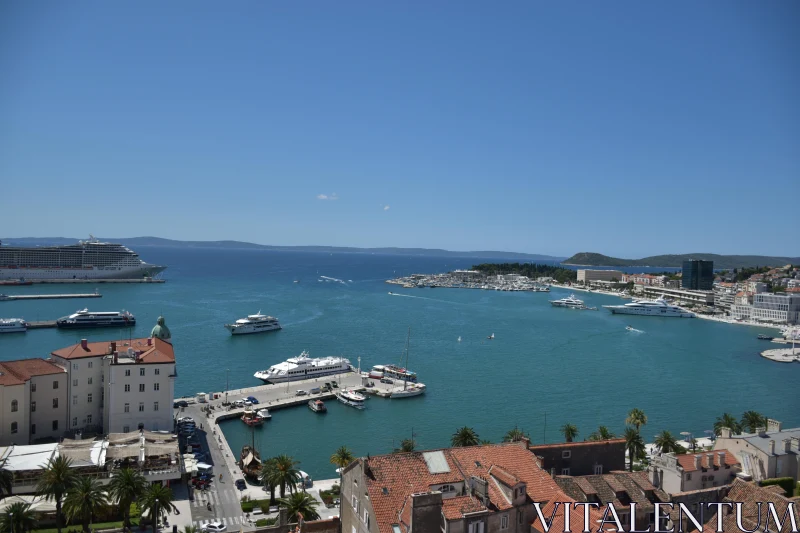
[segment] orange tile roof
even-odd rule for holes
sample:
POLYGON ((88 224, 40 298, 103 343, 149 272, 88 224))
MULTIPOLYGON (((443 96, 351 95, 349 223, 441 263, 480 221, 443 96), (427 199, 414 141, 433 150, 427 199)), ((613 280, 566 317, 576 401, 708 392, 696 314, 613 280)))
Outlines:
POLYGON ((706 452, 691 454, 682 454, 675 456, 678 462, 685 472, 692 472, 698 470, 695 466, 694 461, 694 457, 699 456, 701 459, 700 463, 701 467, 708 468, 709 466, 707 458, 707 454, 713 454, 713 465, 719 467, 724 465, 720 464, 718 453, 725 453, 725 463, 730 466, 740 465, 739 461, 734 455, 734 454, 725 449, 720 449, 706 452))
MULTIPOLYGON (((773 503, 779 517, 783 517, 787 510, 791 500, 765 487, 760 487, 754 483, 746 482, 737 478, 732 482, 730 490, 724 501, 737 502, 742 502, 742 521, 745 528, 751 530, 756 527, 758 519, 758 503, 765 507, 768 502, 773 503)), ((723 519, 723 531, 740 531, 736 525, 736 513, 726 513, 723 519)), ((791 531, 791 522, 788 516, 780 533, 787 533, 791 531)), ((794 508, 795 522, 800 525, 800 510, 796 504, 794 508)), ((716 527, 717 517, 713 516, 706 524, 716 527)), ((769 517, 769 526, 774 528, 775 524, 769 517)), ((764 509, 762 513, 762 520, 764 514, 771 515, 764 509)))
POLYGON ((92 357, 99 357, 111 354, 111 343, 115 341, 117 352, 124 353, 129 348, 133 348, 139 355, 139 363, 169 363, 175 361, 174 350, 171 343, 157 338, 151 339, 145 338, 127 339, 112 341, 88 342, 85 348, 79 343, 68 347, 53 351, 51 355, 69 360, 92 357), (147 345, 149 339, 152 344, 147 345))
POLYGON ((458 497, 443 500, 442 512, 447 520, 457 520, 463 517, 464 514, 478 512, 487 510, 485 506, 476 498, 469 495, 458 497))
POLYGON ((493 464, 489 471, 490 476, 495 478, 507 486, 512 488, 520 482, 519 478, 515 476, 501 467, 493 464))
POLYGON ((0 385, 19 385, 29 380, 34 376, 49 375, 63 373, 67 371, 63 368, 50 361, 42 359, 22 359, 24 360, 6 361, 0 363, 0 385))
MULTIPOLYGON (((553 532, 561 532, 569 530, 574 532, 579 532, 584 530, 584 507, 574 508, 575 501, 559 489, 553 494, 551 499, 546 505, 542 505, 542 516, 548 521, 552 515, 556 505, 560 503, 548 531, 553 532), (571 508, 569 514, 569 529, 565 528, 565 523, 564 508, 568 504, 571 508)), ((590 528, 594 531, 598 525, 598 521, 602 519, 602 513, 594 507, 589 507, 590 528)), ((537 516, 530 525, 537 532, 544 533, 547 529, 537 516)), ((604 531, 611 533, 617 530, 614 527, 604 524, 604 531)))

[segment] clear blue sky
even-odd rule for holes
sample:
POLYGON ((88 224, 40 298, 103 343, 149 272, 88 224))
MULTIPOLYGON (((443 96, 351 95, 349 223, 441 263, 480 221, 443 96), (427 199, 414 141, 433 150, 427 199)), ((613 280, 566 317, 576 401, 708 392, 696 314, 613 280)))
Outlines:
POLYGON ((623 257, 689 252, 800 254, 798 195, 800 182, 800 3, 796 1, 608 2, 205 2, 201 1, 79 2, 6 0, 0 10, 0 236, 158 236, 180 239, 236 239, 268 244, 438 247, 456 250, 490 249, 564 255, 587 250, 623 257))

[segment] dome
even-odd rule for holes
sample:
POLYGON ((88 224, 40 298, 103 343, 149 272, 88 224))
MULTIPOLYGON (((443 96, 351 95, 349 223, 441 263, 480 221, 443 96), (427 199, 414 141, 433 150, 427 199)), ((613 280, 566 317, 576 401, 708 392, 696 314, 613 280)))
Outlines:
POLYGON ((156 326, 152 329, 151 333, 151 337, 156 338, 163 340, 171 340, 171 333, 169 329, 166 325, 163 316, 159 316, 157 320, 156 326))

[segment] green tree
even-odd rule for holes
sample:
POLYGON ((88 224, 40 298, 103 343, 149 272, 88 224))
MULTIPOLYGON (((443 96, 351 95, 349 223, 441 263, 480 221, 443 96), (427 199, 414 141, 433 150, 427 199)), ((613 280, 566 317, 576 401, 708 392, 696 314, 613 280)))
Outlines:
POLYGON ((395 453, 406 453, 415 451, 416 447, 416 441, 412 439, 402 439, 400 447, 394 450, 395 453))
POLYGON ((77 480, 77 473, 71 468, 72 460, 64 456, 59 456, 49 460, 36 487, 36 493, 47 500, 54 500, 56 507, 56 520, 58 533, 61 533, 63 518, 62 504, 64 496, 77 480))
POLYGON ((633 464, 635 460, 641 460, 645 458, 646 454, 644 442, 639 431, 632 427, 627 427, 625 430, 624 437, 626 441, 626 448, 628 452, 630 463, 629 470, 633 471, 633 464))
POLYGON ((572 442, 577 437, 579 433, 578 429, 574 424, 567 423, 562 426, 560 430, 564 437, 567 442, 572 442))
POLYGON ((734 416, 728 413, 724 413, 722 416, 717 418, 714 424, 714 431, 717 436, 721 435, 721 429, 724 427, 730 428, 733 434, 740 434, 742 430, 741 424, 738 422, 734 416))
POLYGON ((296 467, 299 463, 290 456, 283 454, 275 457, 275 482, 276 486, 280 487, 280 495, 283 499, 287 486, 292 494, 295 489, 295 484, 299 481, 300 477, 299 471, 296 467))
POLYGON ((746 411, 742 416, 740 424, 741 428, 746 428, 749 433, 756 433, 759 427, 766 427, 766 417, 763 415, 755 411, 746 411))
POLYGON ((625 423, 634 426, 637 432, 639 432, 642 426, 647 425, 647 417, 642 410, 637 408, 633 408, 626 419, 625 423))
POLYGON ((0 499, 12 494, 13 488, 13 473, 6 468, 6 461, 4 460, 0 465, 0 499))
POLYGON ((682 448, 678 443, 675 437, 668 431, 666 429, 657 435, 654 443, 662 453, 678 453, 682 448))
MULTIPOLYGON (((340 482, 339 487, 343 486, 342 485, 343 470, 355 460, 355 458, 350 449, 345 446, 341 446, 334 452, 330 458, 330 463, 338 467, 338 469, 340 476, 340 482)), ((340 496, 339 512, 341 517, 341 494, 340 496)))
POLYGON ((604 441, 614 439, 615 435, 605 426, 600 425, 596 432, 591 433, 588 438, 588 440, 593 441, 604 441))
POLYGON ((287 508, 287 512, 290 524, 298 522, 298 513, 306 521, 319 519, 319 515, 316 510, 318 503, 310 494, 303 492, 299 492, 290 495, 288 498, 280 498, 279 503, 287 508))
POLYGON ((130 517, 130 510, 131 504, 139 499, 147 489, 147 482, 143 475, 133 469, 125 467, 115 473, 108 486, 108 493, 115 501, 119 502, 119 507, 123 514, 123 521, 124 527, 131 528, 130 517))
POLYGON ((476 432, 472 428, 464 426, 464 427, 458 429, 451 437, 451 447, 461 447, 474 446, 479 444, 480 440, 476 432))
POLYGON ((264 486, 269 488, 270 494, 270 506, 274 506, 276 502, 275 497, 277 471, 275 458, 269 458, 263 462, 260 472, 259 477, 264 486))
POLYGON ((165 486, 158 484, 153 484, 146 490, 141 499, 140 504, 143 511, 147 513, 152 522, 153 529, 153 533, 156 533, 158 521, 167 514, 176 511, 176 507, 173 503, 173 495, 171 489, 165 486))
POLYGON ((64 503, 64 509, 65 513, 70 520, 80 520, 84 533, 89 533, 90 529, 89 527, 93 517, 97 512, 108 507, 108 500, 101 484, 95 479, 88 477, 80 477, 68 490, 64 503))
POLYGON ((30 508, 30 504, 22 502, 16 502, 5 508, 0 516, 0 533, 23 533, 28 532, 35 528, 37 524, 36 516, 30 508))
POLYGON ((530 436, 516 426, 508 431, 503 438, 503 442, 518 442, 524 439, 529 439, 530 436))

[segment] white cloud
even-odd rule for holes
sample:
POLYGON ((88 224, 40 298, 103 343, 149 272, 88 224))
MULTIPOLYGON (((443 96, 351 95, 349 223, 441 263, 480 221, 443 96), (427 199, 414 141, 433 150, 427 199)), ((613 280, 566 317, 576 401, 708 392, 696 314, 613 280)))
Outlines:
POLYGON ((334 201, 339 199, 337 193, 333 193, 329 195, 323 194, 318 194, 316 198, 320 200, 329 200, 334 201))
POLYGON ((383 208, 384 211, 388 211, 390 208, 390 206, 388 205, 384 205, 383 208))

